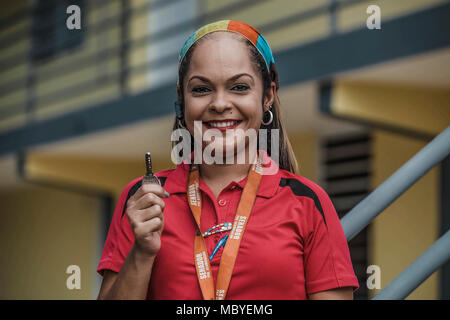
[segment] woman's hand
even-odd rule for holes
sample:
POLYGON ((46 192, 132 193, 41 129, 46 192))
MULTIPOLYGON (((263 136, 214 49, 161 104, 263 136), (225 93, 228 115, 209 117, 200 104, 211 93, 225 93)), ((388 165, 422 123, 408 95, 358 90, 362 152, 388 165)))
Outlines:
POLYGON ((134 246, 137 253, 151 257, 155 257, 161 246, 161 242, 160 238, 164 224, 164 218, 163 213, 165 206, 165 202, 160 198, 167 198, 168 194, 159 184, 143 184, 132 197, 128 200, 126 212, 135 237, 135 241, 134 246))
POLYGON ((150 280, 154 259, 161 246, 161 239, 160 239, 164 224, 163 211, 165 207, 165 202, 160 198, 166 198, 170 195, 158 184, 143 184, 131 198, 127 202, 127 206, 126 213, 133 231, 135 238, 134 244, 127 256, 119 272, 114 272, 110 270, 105 270, 102 285, 97 299, 145 299, 148 292, 148 285, 150 280))

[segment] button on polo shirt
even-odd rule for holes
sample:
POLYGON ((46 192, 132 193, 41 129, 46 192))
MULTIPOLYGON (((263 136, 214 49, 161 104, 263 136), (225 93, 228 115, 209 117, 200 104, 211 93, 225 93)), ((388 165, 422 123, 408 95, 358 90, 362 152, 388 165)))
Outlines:
MULTIPOLYGON (((307 294, 342 287, 358 288, 358 282, 352 267, 347 243, 337 214, 327 194, 315 183, 299 175, 280 169, 274 175, 263 175, 252 211, 239 250, 226 299, 307 299, 307 294)), ((147 299, 203 299, 196 274, 193 256, 193 246, 196 225, 187 202, 186 193, 189 165, 183 162, 174 169, 162 171, 156 174, 161 179, 163 186, 171 195, 165 201, 164 219, 165 223, 161 238, 161 248, 153 264, 147 299)), ((133 195, 141 185, 142 177, 131 181, 123 190, 116 207, 97 271, 101 274, 106 269, 118 272, 134 243, 134 236, 125 212, 127 199, 133 195)), ((219 193, 218 201, 209 187, 200 179, 202 201, 201 232, 221 223, 233 221, 247 178, 240 181, 233 181, 219 193)), ((209 256, 219 240, 230 231, 207 236, 205 242, 209 256)), ((222 246, 211 261, 211 268, 215 283, 223 250, 222 246)), ((271 165, 276 165, 271 159, 271 165)))

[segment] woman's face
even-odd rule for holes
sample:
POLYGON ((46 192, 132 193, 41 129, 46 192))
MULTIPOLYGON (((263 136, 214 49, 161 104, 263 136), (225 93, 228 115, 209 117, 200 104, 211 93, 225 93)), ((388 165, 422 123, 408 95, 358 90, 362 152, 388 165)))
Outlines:
MULTIPOLYGON (((207 129, 217 129, 223 134, 223 138, 214 139, 212 142, 203 140, 202 151, 208 144, 211 149, 222 147, 224 159, 227 149, 235 154, 239 139, 246 139, 241 134, 235 139, 226 139, 226 129, 241 129, 245 132, 250 129, 256 130, 256 135, 260 127, 263 114, 273 102, 274 94, 274 83, 270 91, 263 96, 263 84, 261 76, 256 69, 250 58, 249 47, 242 41, 236 39, 236 35, 225 32, 214 32, 209 38, 199 42, 192 55, 190 65, 183 82, 186 127, 194 138, 194 121, 201 121, 201 129, 204 136, 207 129)), ((245 147, 248 148, 248 141, 244 140, 245 147)), ((195 129, 199 131, 199 126, 195 129)))

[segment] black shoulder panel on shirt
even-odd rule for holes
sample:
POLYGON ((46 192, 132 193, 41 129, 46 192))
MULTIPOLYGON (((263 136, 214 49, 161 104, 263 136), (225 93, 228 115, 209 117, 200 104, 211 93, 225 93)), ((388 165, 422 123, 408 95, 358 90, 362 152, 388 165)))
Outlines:
MULTIPOLYGON (((140 180, 134 184, 130 189, 127 195, 126 201, 125 201, 122 213, 122 218, 125 213, 126 208, 128 199, 135 194, 137 190, 141 187, 142 183, 142 180, 140 180)), ((163 187, 167 178, 168 177, 159 177, 161 184, 163 187)))
POLYGON ((311 198, 314 202, 318 210, 321 214, 325 224, 326 226, 326 222, 323 210, 320 202, 318 197, 314 191, 310 188, 298 180, 296 179, 281 178, 280 183, 280 187, 284 187, 288 186, 296 196, 303 196, 311 198))

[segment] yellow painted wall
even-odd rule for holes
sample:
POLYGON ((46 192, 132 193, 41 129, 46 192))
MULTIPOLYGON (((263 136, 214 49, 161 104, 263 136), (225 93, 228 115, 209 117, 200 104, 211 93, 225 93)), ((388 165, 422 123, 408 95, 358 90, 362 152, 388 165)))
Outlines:
POLYGON ((450 90, 441 88, 431 88, 395 85, 389 85, 370 82, 363 82, 347 81, 337 80, 333 88, 332 107, 332 112, 337 115, 346 117, 395 126, 400 128, 432 135, 436 135, 445 129, 450 124, 450 90))
MULTIPOLYGON (((369 263, 381 266, 381 287, 382 289, 437 240, 439 227, 439 168, 435 167, 377 217, 372 222, 368 241, 369 263)), ((427 144, 423 141, 383 131, 374 131, 372 144, 373 152, 372 166, 373 188, 377 187, 422 148, 427 144)), ((407 299, 438 299, 438 277, 436 272, 410 295, 407 299)), ((368 290, 373 296, 379 290, 368 290)))
POLYGON ((42 187, 31 186, 12 192, 0 194, 0 217, 2 222, 0 226, 0 299, 94 299, 95 280, 95 269, 99 242, 100 224, 100 201, 95 197, 42 187), (78 265, 81 270, 81 290, 67 290, 66 281, 69 276, 66 272, 68 265, 78 265))
MULTIPOLYGON (((0 226, 0 299, 90 299, 97 298, 99 279, 95 272, 103 248, 102 231, 101 201, 99 197, 79 194, 55 188, 37 186, 33 185, 9 192, 0 191, 0 217, 2 222, 0 226), (73 264, 81 267, 81 290, 67 290, 66 285, 67 276, 66 268, 73 264)), ((127 161, 114 159, 53 155, 47 153, 28 156, 26 170, 28 180, 69 185, 81 188, 103 190, 113 193, 115 207, 121 191, 131 180, 143 175, 145 171, 144 161, 127 161)), ((170 160, 164 159, 152 159, 155 172, 165 169, 170 160)))
MULTIPOLYGON (((94 299, 97 293, 95 269, 99 258, 99 253, 103 246, 100 242, 102 229, 101 204, 99 198, 46 187, 37 187, 33 185, 24 189, 0 194, 0 216, 2 220, 0 227, 0 265, 2 266, 0 276, 0 299, 94 299), (81 290, 67 290, 66 281, 68 276, 65 272, 67 266, 72 264, 80 265, 82 275, 81 290)), ((28 158, 26 169, 28 180, 65 184, 78 187, 110 191, 114 197, 114 207, 120 193, 128 182, 144 174, 145 168, 143 160, 134 162, 119 160, 74 157, 37 154, 28 158)), ((169 161, 162 159, 153 159, 155 172, 166 168, 162 166, 169 161)))
POLYGON ((319 145, 319 140, 316 134, 312 132, 303 131, 305 132, 296 132, 288 133, 289 138, 291 143, 298 162, 299 168, 299 174, 319 184, 319 151, 318 153, 319 145))
MULTIPOLYGON (((141 160, 137 159, 134 161, 117 159, 93 157, 85 157, 78 155, 56 155, 47 153, 43 154, 28 154, 25 169, 27 178, 32 180, 52 182, 66 184, 111 192, 117 199, 124 187, 132 180, 145 174, 145 168, 144 155, 141 160)), ((171 163, 170 159, 163 159, 153 158, 152 161, 154 172, 167 169, 166 164, 171 163)))

